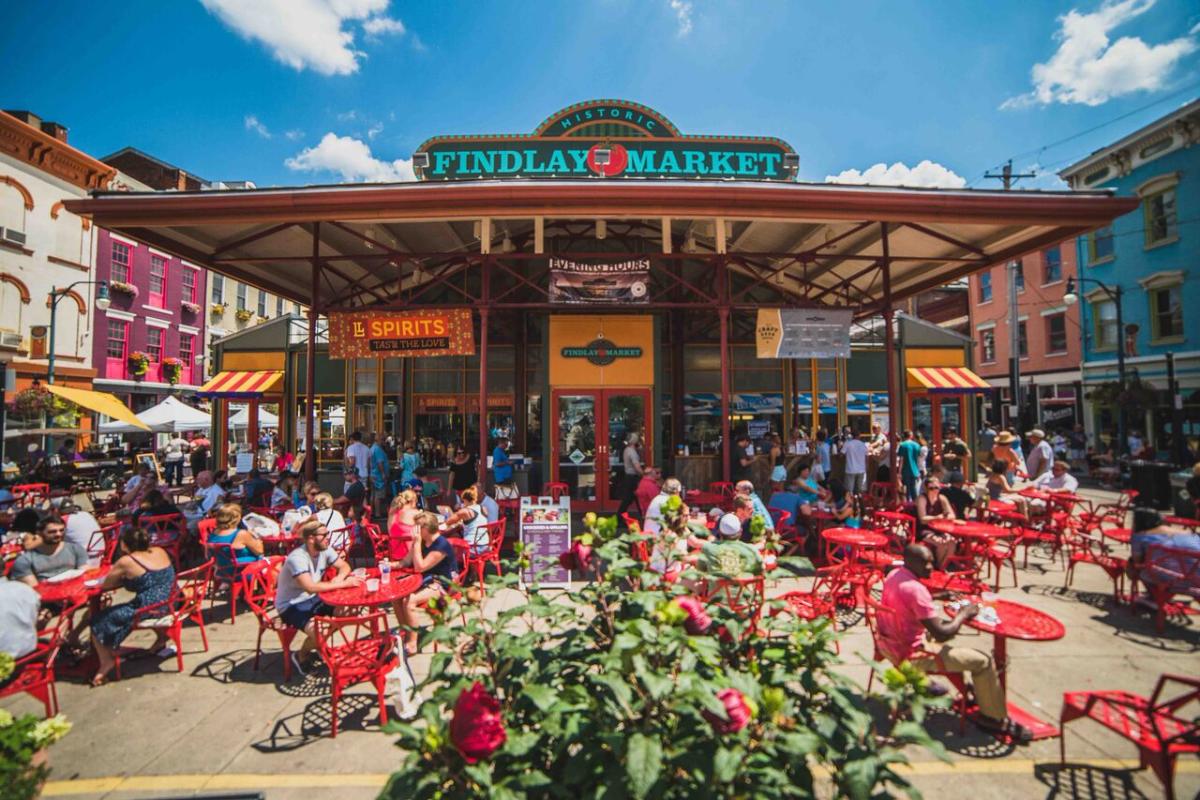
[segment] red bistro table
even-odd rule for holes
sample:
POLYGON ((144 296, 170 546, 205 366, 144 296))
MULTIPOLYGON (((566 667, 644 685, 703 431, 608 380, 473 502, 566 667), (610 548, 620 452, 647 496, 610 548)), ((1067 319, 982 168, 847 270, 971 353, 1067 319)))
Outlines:
MULTIPOLYGON (((1007 694, 1007 640, 1012 639, 1031 641, 1054 641, 1065 636, 1065 626, 1058 620, 1045 612, 1014 602, 995 598, 982 604, 993 607, 1001 620, 995 626, 982 623, 977 617, 967 620, 965 624, 980 631, 993 634, 993 655, 999 674, 1001 684, 1007 694)), ((1007 706, 1009 717, 1032 731, 1034 739, 1054 738, 1060 735, 1059 729, 1009 700, 1007 706)))
POLYGON ((701 507, 708 509, 715 507, 719 507, 724 508, 725 503, 730 499, 727 496, 711 492, 695 490, 686 493, 684 500, 691 507, 701 507))
MULTIPOLYGON (((421 585, 421 574, 398 575, 394 573, 390 582, 386 584, 381 583, 377 592, 367 592, 365 579, 356 585, 322 592, 319 595, 322 601, 334 607, 369 606, 385 605, 413 594, 421 585)), ((375 572, 373 578, 378 576, 377 570, 371 570, 368 574, 375 572)))
POLYGON ((855 606, 865 602, 867 587, 881 575, 881 570, 869 563, 859 563, 864 552, 884 549, 889 541, 888 537, 873 530, 843 527, 826 528, 821 534, 825 544, 825 554, 827 563, 833 563, 830 558, 832 546, 845 547, 851 551, 845 562, 835 566, 834 580, 850 587, 855 606))
POLYGON ((99 595, 105 578, 110 570, 109 566, 89 568, 82 574, 70 579, 59 581, 42 580, 35 587, 43 603, 60 603, 72 600, 83 600, 99 595))
POLYGON ((849 547, 852 552, 851 559, 855 561, 862 551, 885 547, 888 542, 888 537, 871 529, 864 529, 844 527, 832 527, 820 532, 827 545, 833 545, 849 547))
POLYGON ((934 519, 927 522, 926 527, 937 532, 950 535, 962 541, 966 547, 969 554, 973 556, 982 555, 986 553, 994 540, 1015 536, 1014 530, 1001 526, 979 521, 934 519))

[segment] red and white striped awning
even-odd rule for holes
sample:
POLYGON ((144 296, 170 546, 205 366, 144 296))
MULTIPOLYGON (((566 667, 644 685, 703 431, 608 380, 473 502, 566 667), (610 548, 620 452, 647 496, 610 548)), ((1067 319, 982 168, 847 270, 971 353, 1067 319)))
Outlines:
POLYGON ((909 367, 907 371, 912 387, 914 379, 918 386, 923 387, 930 392, 953 394, 984 392, 991 391, 992 387, 981 377, 965 367, 909 367))
POLYGON ((251 399, 260 397, 265 394, 278 393, 283 374, 282 371, 223 371, 211 378, 196 394, 214 398, 234 398, 251 399))

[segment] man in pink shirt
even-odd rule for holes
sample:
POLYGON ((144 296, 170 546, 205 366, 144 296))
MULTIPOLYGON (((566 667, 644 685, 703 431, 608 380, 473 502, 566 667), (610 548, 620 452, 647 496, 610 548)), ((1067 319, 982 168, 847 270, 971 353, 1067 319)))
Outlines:
POLYGON ((979 614, 979 606, 972 603, 959 610, 952 620, 946 620, 939 613, 927 588, 919 581, 932 573, 933 555, 929 548, 921 544, 910 544, 904 550, 904 566, 891 572, 884 581, 881 604, 885 610, 878 615, 879 636, 887 658, 894 664, 908 659, 915 666, 927 672, 969 672, 980 712, 977 722, 983 729, 1008 735, 1016 742, 1024 744, 1032 738, 1029 730, 1008 718, 1005 693, 1000 683, 996 667, 991 656, 975 649, 955 647, 945 643, 956 635, 964 622, 979 614))

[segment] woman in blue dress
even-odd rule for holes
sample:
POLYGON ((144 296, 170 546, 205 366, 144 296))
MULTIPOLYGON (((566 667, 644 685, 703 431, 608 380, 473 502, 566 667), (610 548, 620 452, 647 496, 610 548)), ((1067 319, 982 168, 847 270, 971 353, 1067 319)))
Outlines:
POLYGON ((242 507, 235 503, 226 503, 218 507, 215 514, 216 528, 206 541, 210 545, 228 545, 215 549, 213 555, 215 562, 215 574, 220 581, 232 581, 239 575, 238 565, 254 562, 261 559, 264 549, 262 541, 242 525, 242 507))
MULTIPOLYGON (((92 641, 99 660, 99 667, 91 682, 94 687, 107 683, 108 675, 115 663, 114 651, 130 633, 136 612, 140 609, 167 601, 176 589, 175 571, 169 555, 160 547, 151 546, 149 531, 131 526, 121 534, 120 545, 121 556, 115 561, 102 586, 103 591, 124 588, 135 595, 132 601, 111 606, 98 612, 93 619, 91 627, 92 641)), ((165 631, 160 631, 152 651, 160 650, 166 641, 165 631)))

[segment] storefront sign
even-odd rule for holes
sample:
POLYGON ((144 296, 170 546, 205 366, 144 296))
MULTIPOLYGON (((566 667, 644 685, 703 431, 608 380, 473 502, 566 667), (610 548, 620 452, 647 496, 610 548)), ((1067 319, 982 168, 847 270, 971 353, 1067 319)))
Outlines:
POLYGON ((590 363, 597 366, 609 366, 621 358, 641 358, 643 351, 641 347, 621 347, 606 338, 601 337, 593 340, 583 347, 562 347, 561 352, 562 358, 585 358, 590 363))
POLYGON ((551 274, 550 301, 557 303, 617 304, 645 303, 648 299, 649 259, 634 259, 615 263, 587 264, 552 257, 549 262, 551 274))
POLYGON ((330 358, 419 357, 454 355, 474 355, 475 347, 471 313, 468 308, 436 311, 400 312, 330 312, 329 317, 329 354, 330 358))
POLYGON ((654 318, 642 316, 556 315, 550 317, 550 384, 556 387, 647 386, 654 382, 654 318))
POLYGON ((729 136, 684 136, 659 112, 629 101, 597 100, 578 104, 552 115, 531 135, 456 136, 436 137, 420 145, 417 152, 427 158, 427 165, 414 168, 419 181, 513 178, 574 179, 594 177, 617 178, 695 178, 794 181, 797 166, 791 146, 776 138, 729 136))
POLYGON ((524 547, 524 554, 529 557, 530 567, 521 571, 521 579, 526 584, 536 582, 543 586, 565 586, 570 583, 571 573, 559 565, 559 556, 571 548, 571 526, 570 497, 564 494, 557 503, 552 503, 549 498, 521 497, 519 537, 524 547))
POLYGON ((759 309, 756 330, 758 358, 849 358, 851 354, 850 347, 850 327, 852 320, 852 311, 848 309, 759 309))
MULTIPOLYGON (((479 413, 479 402, 478 395, 463 395, 451 394, 447 395, 415 394, 413 398, 417 413, 479 413)), ((510 394, 489 395, 487 402, 489 410, 512 410, 514 403, 514 396, 510 394)))

